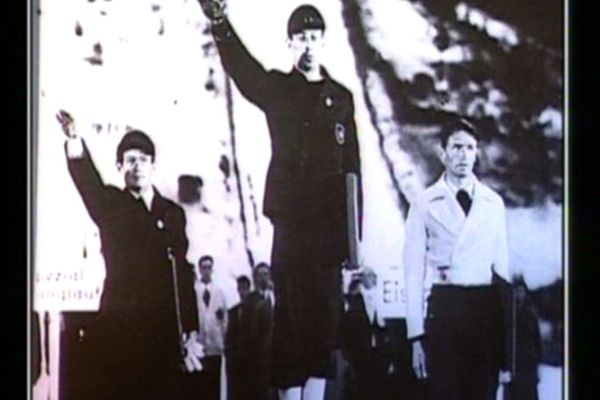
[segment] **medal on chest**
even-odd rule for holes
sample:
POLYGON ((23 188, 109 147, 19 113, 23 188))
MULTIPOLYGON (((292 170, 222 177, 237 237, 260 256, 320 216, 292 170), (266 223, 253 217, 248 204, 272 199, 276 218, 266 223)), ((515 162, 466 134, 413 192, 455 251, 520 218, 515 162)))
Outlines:
POLYGON ((340 123, 336 123, 335 126, 335 136, 336 140, 339 145, 344 145, 346 137, 346 130, 344 125, 340 123))

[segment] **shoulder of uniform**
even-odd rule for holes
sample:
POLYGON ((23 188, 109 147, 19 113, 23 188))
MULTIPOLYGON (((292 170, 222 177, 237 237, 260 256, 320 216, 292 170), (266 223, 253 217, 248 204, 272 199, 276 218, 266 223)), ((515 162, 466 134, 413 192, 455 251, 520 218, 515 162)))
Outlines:
POLYGON ((165 208, 169 209, 171 211, 169 212, 174 212, 183 216, 184 212, 183 208, 172 200, 164 196, 157 191, 155 194, 157 196, 164 202, 165 208))
POLYGON ((126 194, 126 192, 122 189, 121 189, 114 185, 110 184, 106 184, 105 187, 106 191, 111 194, 126 194))
POLYGON ((444 199, 447 195, 447 191, 444 186, 445 184, 441 179, 428 186, 422 193, 421 198, 425 201, 430 202, 444 199))
POLYGON ((331 83, 333 87, 341 95, 348 98, 352 99, 352 93, 348 88, 338 81, 332 78, 330 78, 331 83))
POLYGON ((290 77, 292 73, 291 72, 287 73, 285 73, 279 70, 273 69, 271 69, 267 71, 267 74, 271 77, 273 77, 277 79, 283 79, 288 78, 290 77))
POLYGON ((504 203, 503 199, 502 198, 497 192, 487 185, 480 182, 478 186, 481 191, 482 195, 489 200, 503 205, 504 203))

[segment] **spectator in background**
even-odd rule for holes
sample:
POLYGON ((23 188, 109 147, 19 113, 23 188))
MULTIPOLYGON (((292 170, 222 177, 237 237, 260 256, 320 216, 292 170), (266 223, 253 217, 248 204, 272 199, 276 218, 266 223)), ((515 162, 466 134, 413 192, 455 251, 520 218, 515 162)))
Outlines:
POLYGON ((351 400, 381 399, 385 398, 385 386, 389 363, 388 355, 387 342, 385 335, 385 322, 378 310, 376 295, 377 276, 372 269, 367 267, 363 271, 359 281, 354 281, 350 285, 345 311, 342 317, 341 338, 344 355, 350 366, 346 384, 346 394, 351 400))
POLYGON ((245 379, 247 383, 244 399, 251 400, 266 400, 275 396, 274 392, 270 391, 270 369, 271 343, 273 324, 273 310, 276 300, 274 296, 270 267, 265 263, 260 263, 253 269, 253 277, 255 289, 247 298, 244 309, 245 316, 244 320, 243 351, 245 357, 246 373, 245 379))
POLYGON ((515 374, 511 383, 508 388, 510 394, 508 398, 519 400, 538 400, 537 383, 538 385, 538 366, 541 360, 541 342, 540 331, 538 323, 538 312, 531 298, 529 290, 525 282, 522 277, 517 277, 513 280, 516 300, 516 323, 515 374))
POLYGON ((214 261, 211 255, 203 255, 198 262, 198 266, 195 270, 196 278, 194 286, 197 301, 199 328, 197 339, 204 349, 205 355, 202 359, 202 371, 195 374, 192 392, 194 398, 200 397, 209 400, 218 400, 220 395, 220 377, 227 321, 227 307, 223 291, 212 283, 212 276, 214 261))
POLYGON ((228 311, 228 323, 225 342, 225 350, 227 385, 227 394, 229 400, 244 400, 246 391, 245 387, 248 383, 244 373, 246 366, 244 356, 244 350, 242 346, 242 341, 243 337, 246 333, 244 327, 244 318, 245 316, 244 307, 251 288, 251 281, 247 276, 243 275, 237 278, 237 290, 240 298, 240 302, 228 311))

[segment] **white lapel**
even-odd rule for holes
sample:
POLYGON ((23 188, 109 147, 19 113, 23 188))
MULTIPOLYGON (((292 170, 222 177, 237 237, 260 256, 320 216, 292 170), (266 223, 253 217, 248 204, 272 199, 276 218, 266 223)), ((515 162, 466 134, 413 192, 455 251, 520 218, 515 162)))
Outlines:
POLYGON ((465 216, 459 204, 452 194, 445 181, 444 180, 444 175, 443 173, 439 180, 429 188, 427 197, 429 213, 436 220, 453 234, 458 236, 461 231, 465 220, 465 216))
POLYGON ((477 235, 477 233, 480 229, 481 224, 490 219, 490 216, 488 212, 490 209, 489 205, 491 201, 484 185, 479 182, 475 177, 474 179, 474 191, 472 203, 469 213, 466 218, 459 236, 455 245, 455 252, 460 249, 468 238, 472 238, 477 235))

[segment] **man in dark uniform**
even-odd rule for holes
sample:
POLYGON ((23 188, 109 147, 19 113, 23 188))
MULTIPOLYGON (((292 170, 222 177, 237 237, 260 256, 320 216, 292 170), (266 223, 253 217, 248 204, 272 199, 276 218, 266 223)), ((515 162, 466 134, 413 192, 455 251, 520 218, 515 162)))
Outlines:
POLYGON ((176 398, 182 379, 181 363, 198 362, 190 353, 185 361, 181 351, 192 345, 183 346, 184 334, 197 330, 196 308, 192 283, 192 270, 185 259, 188 243, 185 234, 185 217, 181 208, 161 195, 151 183, 155 154, 154 145, 148 136, 140 131, 131 131, 125 134, 117 148, 117 167, 124 177, 125 186, 123 190, 104 183, 94 165, 84 141, 76 132, 72 118, 62 110, 57 117, 67 137, 66 148, 68 169, 91 218, 99 227, 106 270, 106 276, 98 314, 86 335, 89 367, 86 376, 89 380, 85 395, 87 399, 112 400, 137 398, 163 400, 176 398))
POLYGON ((337 329, 341 305, 340 265, 348 258, 346 199, 346 174, 354 174, 360 183, 360 163, 352 94, 340 84, 331 78, 321 63, 324 41, 325 23, 319 11, 308 5, 297 7, 288 20, 288 44, 294 59, 292 72, 267 71, 249 54, 228 20, 224 1, 199 0, 204 12, 212 22, 212 29, 223 65, 243 95, 265 112, 270 132, 272 155, 267 177, 264 202, 264 212, 274 225, 274 238, 271 262, 275 287, 274 325, 272 351, 271 379, 283 399, 323 399, 326 377, 333 377, 332 353, 337 343, 337 329))

